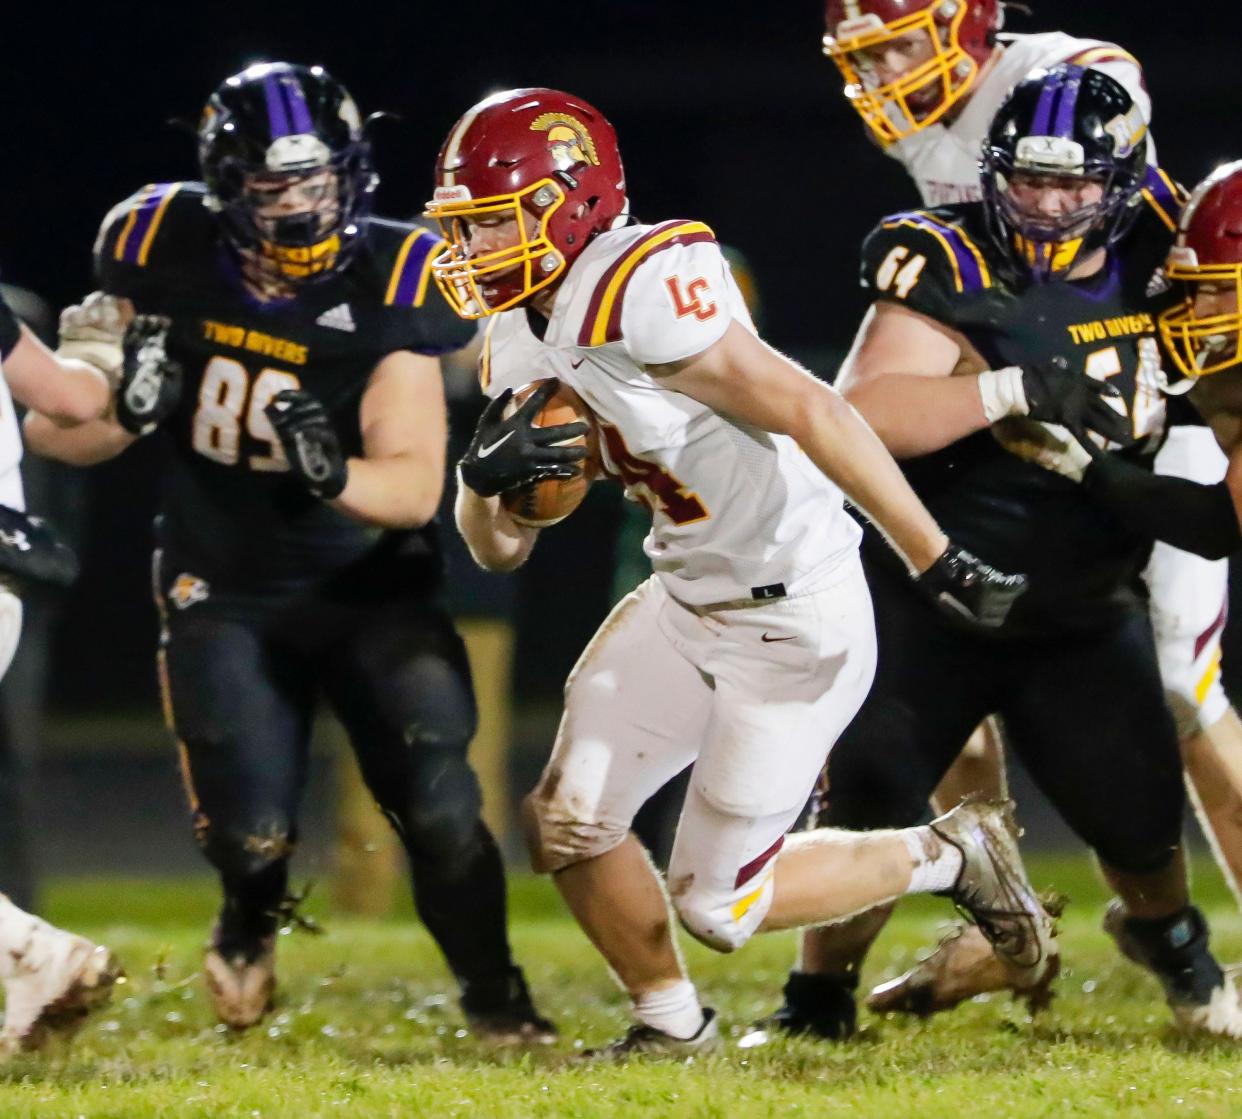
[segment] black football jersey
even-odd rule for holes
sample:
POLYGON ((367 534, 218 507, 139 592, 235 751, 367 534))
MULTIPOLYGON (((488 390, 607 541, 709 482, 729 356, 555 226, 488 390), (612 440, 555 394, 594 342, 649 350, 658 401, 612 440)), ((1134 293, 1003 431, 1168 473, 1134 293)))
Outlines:
MULTIPOLYGON (((971 203, 892 215, 869 235, 863 249, 862 283, 880 300, 899 303, 963 334, 992 369, 1064 356, 1081 375, 1106 379, 1118 389, 1131 417, 1131 438, 1110 450, 1150 468, 1167 426, 1154 317, 1161 307, 1159 276, 1173 234, 1166 199, 1159 208, 1149 200, 1127 236, 1110 250, 1103 271, 1085 280, 1031 283, 1014 269, 989 235, 982 203, 971 203)), ((1025 440, 1042 438, 1042 431, 1026 419, 1007 419, 937 452, 901 464, 914 487, 951 539, 1000 569, 1029 575, 1029 590, 1013 609, 1006 627, 1010 632, 1048 632, 1090 624, 1142 595, 1138 579, 1150 546, 1125 532, 1072 482, 1014 453, 1025 440)))
POLYGON ((168 353, 182 365, 184 381, 178 409, 162 428, 171 453, 161 508, 160 540, 172 569, 188 571, 222 589, 282 590, 317 584, 354 568, 376 553, 426 556, 434 551, 434 528, 396 534, 358 523, 312 496, 290 473, 279 441, 263 409, 282 389, 303 388, 325 404, 346 456, 362 454, 358 407, 373 369, 384 356, 399 349, 434 355, 462 347, 475 329, 454 314, 430 281, 430 263, 440 245, 439 238, 421 226, 370 218, 362 246, 348 264, 284 302, 259 302, 243 288, 234 259, 223 243, 200 182, 151 184, 115 208, 106 218, 95 247, 95 264, 102 289, 132 299, 138 312, 170 316, 168 353))

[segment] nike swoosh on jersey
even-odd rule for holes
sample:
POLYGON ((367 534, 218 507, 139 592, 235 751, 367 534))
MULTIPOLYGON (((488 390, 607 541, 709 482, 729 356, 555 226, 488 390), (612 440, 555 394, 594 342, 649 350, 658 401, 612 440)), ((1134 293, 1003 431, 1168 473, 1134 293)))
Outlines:
POLYGON ((586 359, 580 359, 577 361, 571 361, 571 368, 576 369, 580 367, 584 363, 586 359))
POLYGON ((769 643, 789 641, 794 640, 797 635, 793 635, 781 637, 772 637, 766 632, 762 634, 761 639, 764 643, 769 643))
POLYGON ((509 431, 494 443, 486 447, 481 447, 478 452, 477 458, 485 458, 489 456, 505 443, 515 432, 509 431))

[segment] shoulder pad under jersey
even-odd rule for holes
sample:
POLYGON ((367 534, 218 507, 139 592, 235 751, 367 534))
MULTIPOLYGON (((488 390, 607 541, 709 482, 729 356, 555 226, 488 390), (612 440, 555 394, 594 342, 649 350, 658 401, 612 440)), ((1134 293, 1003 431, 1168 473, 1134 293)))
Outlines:
POLYGON ((978 234, 968 231, 963 220, 969 205, 898 213, 888 216, 870 233, 863 244, 861 283, 877 299, 901 303, 935 319, 952 319, 952 306, 964 296, 974 295, 992 286, 993 274, 985 253, 986 242, 978 234))
POLYGON ((95 268, 105 290, 113 290, 109 280, 118 280, 122 289, 126 284, 119 278, 128 273, 170 266, 185 267, 184 251, 189 241, 211 241, 214 237, 214 220, 204 203, 205 192, 202 184, 190 182, 150 183, 114 207, 103 220, 94 247, 95 268))
MULTIPOLYGON (((698 246, 709 247, 708 253, 723 263, 713 232, 707 225, 696 221, 672 220, 650 227, 626 245, 609 260, 592 284, 585 302, 576 343, 583 347, 597 347, 622 340, 633 318, 624 314, 627 299, 636 296, 635 280, 643 266, 660 254, 671 275, 679 271, 676 260, 664 258, 665 254, 698 246)), ((663 297, 669 305, 668 318, 675 322, 678 307, 672 294, 663 297)), ((682 310, 694 301, 695 293, 683 291, 682 310)), ((644 272, 638 287, 647 286, 649 274, 644 272)), ((690 261, 690 256, 683 254, 682 262, 690 261)))

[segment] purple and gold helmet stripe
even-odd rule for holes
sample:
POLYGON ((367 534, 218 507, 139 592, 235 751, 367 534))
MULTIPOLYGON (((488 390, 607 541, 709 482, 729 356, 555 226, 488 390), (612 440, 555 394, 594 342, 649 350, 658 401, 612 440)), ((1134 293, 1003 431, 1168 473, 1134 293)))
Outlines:
POLYGON ((391 275, 385 298, 385 305, 411 306, 416 307, 421 306, 426 294, 430 272, 430 261, 446 246, 430 230, 419 228, 410 233, 403 244, 391 275))
POLYGON ((116 243, 113 254, 115 260, 140 266, 146 265, 151 245, 170 200, 180 187, 181 183, 156 183, 144 188, 131 210, 116 243))
POLYGON ((923 211, 913 211, 894 215, 883 222, 883 229, 906 227, 920 230, 933 236, 943 247, 953 269, 956 292, 976 292, 991 286, 992 282, 989 269, 980 250, 960 228, 923 211))
POLYGON ((1062 84, 1060 97, 1057 107, 1052 135, 1068 139, 1072 137, 1074 126, 1074 112, 1082 83, 1082 69, 1077 69, 1067 73, 1062 84))

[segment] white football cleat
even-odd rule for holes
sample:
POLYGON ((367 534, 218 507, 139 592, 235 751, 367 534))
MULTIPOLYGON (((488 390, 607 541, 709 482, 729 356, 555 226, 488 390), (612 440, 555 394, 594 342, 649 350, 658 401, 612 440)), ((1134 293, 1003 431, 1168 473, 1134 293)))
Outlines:
POLYGON ((108 1002, 112 988, 125 974, 110 950, 89 940, 38 921, 22 950, 9 952, 15 973, 4 980, 6 996, 4 1027, 0 1032, 0 1053, 8 1054, 39 1049, 53 1036, 70 1037, 82 1024, 88 1013, 108 1002))
POLYGON ((257 1023, 273 1006, 275 983, 275 938, 268 937, 263 940, 259 953, 251 960, 240 952, 226 958, 214 945, 208 949, 204 959, 204 977, 211 1004, 220 1022, 233 1029, 243 1030, 257 1023))

